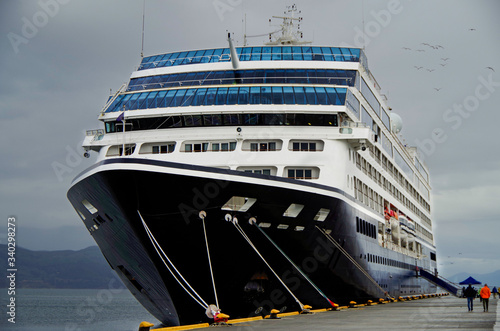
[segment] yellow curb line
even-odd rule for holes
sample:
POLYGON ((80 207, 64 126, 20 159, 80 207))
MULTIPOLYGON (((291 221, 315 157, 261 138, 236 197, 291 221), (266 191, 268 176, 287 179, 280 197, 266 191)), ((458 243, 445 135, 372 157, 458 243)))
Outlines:
POLYGON ((197 324, 178 326, 169 327, 154 329, 156 331, 172 331, 189 330, 203 328, 209 327, 209 324, 207 323, 203 323, 201 324, 197 324))
POLYGON ((238 319, 228 320, 228 322, 226 323, 234 324, 253 321, 260 320, 264 319, 263 318, 262 316, 255 316, 257 317, 242 318, 238 319))

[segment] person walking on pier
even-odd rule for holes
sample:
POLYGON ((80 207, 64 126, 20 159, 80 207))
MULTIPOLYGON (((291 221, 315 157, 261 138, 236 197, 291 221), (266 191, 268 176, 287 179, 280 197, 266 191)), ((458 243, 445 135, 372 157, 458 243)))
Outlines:
POLYGON ((488 307, 489 299, 491 295, 490 289, 488 287, 486 283, 482 289, 481 288, 480 294, 483 304, 483 310, 484 312, 488 312, 488 307))
POLYGON ((493 287, 492 292, 493 295, 496 300, 496 295, 498 292, 498 291, 497 287, 493 287))
POLYGON ((477 293, 475 289, 469 284, 469 286, 465 289, 464 294, 464 295, 467 299, 468 311, 473 311, 473 301, 476 296, 477 293))

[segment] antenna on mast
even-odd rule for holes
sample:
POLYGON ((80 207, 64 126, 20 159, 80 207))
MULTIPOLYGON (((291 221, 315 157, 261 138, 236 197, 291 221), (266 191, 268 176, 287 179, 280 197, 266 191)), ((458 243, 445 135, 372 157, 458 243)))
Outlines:
POLYGON ((141 54, 141 58, 143 58, 144 54, 143 55, 144 45, 144 35, 145 17, 145 0, 143 0, 143 12, 142 29, 142 37, 141 54))

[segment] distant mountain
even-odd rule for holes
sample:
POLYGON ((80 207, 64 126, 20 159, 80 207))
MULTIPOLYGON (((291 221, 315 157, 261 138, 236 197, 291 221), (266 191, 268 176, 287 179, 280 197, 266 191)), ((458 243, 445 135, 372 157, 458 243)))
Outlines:
MULTIPOLYGON (((16 247, 15 255, 17 272, 16 275, 16 288, 107 288, 111 279, 114 278, 118 279, 110 267, 97 246, 90 247, 76 251, 69 250, 57 251, 32 251, 20 247, 16 247)), ((0 255, 3 261, 7 261, 7 245, 0 244, 0 255)), ((8 279, 4 276, 0 278, 0 287, 8 287, 8 279)))
POLYGON ((464 280, 470 276, 471 276, 482 283, 483 284, 487 283, 490 288, 491 288, 496 285, 497 289, 500 285, 500 270, 498 270, 491 273, 486 274, 466 273, 465 272, 459 273, 449 278, 448 279, 453 282, 458 283, 464 280))

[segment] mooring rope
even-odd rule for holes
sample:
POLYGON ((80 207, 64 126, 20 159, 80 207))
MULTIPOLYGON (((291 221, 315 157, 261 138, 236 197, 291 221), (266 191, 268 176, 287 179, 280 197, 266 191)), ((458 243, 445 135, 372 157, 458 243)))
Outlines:
POLYGON ((205 221, 206 214, 201 214, 201 211, 200 214, 200 218, 202 219, 204 234, 206 246, 207 253, 210 270, 213 288, 215 297, 216 305, 219 309, 218 298, 215 283, 214 278, 211 260, 208 242, 206 230, 205 221))
POLYGON ((252 222, 268 240, 275 246, 278 250, 290 263, 310 284, 320 295, 328 301, 328 303, 334 307, 334 303, 320 290, 304 272, 287 256, 284 252, 265 232, 262 228, 255 223, 257 222, 252 222))
POLYGON ((276 277, 300 306, 301 310, 304 310, 304 306, 300 301, 286 285, 277 274, 261 254, 253 243, 236 221, 232 222, 235 227, 249 244, 268 267, 273 273, 276 277))
POLYGON ((174 278, 185 291, 201 306, 206 309, 210 306, 201 298, 201 297, 191 286, 185 279, 168 257, 159 244, 145 222, 139 210, 137 210, 140 217, 143 225, 147 233, 150 240, 161 259, 174 278), (172 270, 167 264, 164 257, 168 260, 169 263, 179 276, 185 283, 188 288, 194 293, 194 295, 185 287, 172 270))
POLYGON ((317 226, 316 227, 330 242, 334 244, 335 247, 343 254, 373 283, 377 288, 381 290, 384 294, 385 296, 386 292, 368 273, 343 247, 329 234, 321 228, 317 226))

